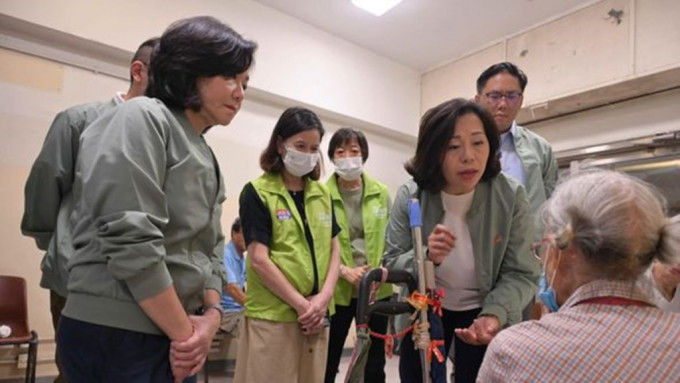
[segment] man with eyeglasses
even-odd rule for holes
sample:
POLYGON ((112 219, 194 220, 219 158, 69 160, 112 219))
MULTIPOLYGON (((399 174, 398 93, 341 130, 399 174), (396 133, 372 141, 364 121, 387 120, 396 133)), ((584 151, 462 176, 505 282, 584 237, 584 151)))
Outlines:
MULTIPOLYGON (((527 84, 527 76, 515 65, 509 62, 502 62, 491 66, 482 73, 477 80, 477 94, 475 98, 476 102, 485 107, 493 116, 501 136, 501 166, 504 173, 513 177, 525 186, 533 214, 537 215, 541 206, 551 195, 555 187, 558 174, 557 162, 550 144, 542 137, 516 124, 515 119, 522 106, 523 93, 527 84)), ((538 229, 535 238, 539 239, 542 233, 538 229)))
MULTIPOLYGON (((56 333, 61 312, 66 303, 68 272, 66 266, 73 252, 71 244, 69 216, 75 206, 71 195, 77 157, 79 150, 79 139, 85 128, 101 115, 127 100, 145 94, 148 81, 148 69, 152 51, 158 43, 159 38, 151 38, 142 43, 134 54, 130 64, 130 85, 127 93, 119 92, 109 102, 93 102, 72 107, 62 111, 57 115, 49 129, 41 150, 33 165, 25 186, 25 209, 21 224, 22 233, 35 239, 38 248, 46 252, 41 263, 42 276, 40 286, 50 290, 50 308, 54 329, 56 333)), ((60 383, 66 381, 62 373, 58 354, 55 356, 59 374, 54 381, 60 383)))
MULTIPOLYGON (((522 106, 523 96, 528 80, 526 75, 515 65, 509 62, 502 62, 491 66, 482 73, 477 80, 477 94, 474 99, 492 114, 500 134, 501 140, 501 168, 504 173, 516 179, 525 186, 534 219, 533 223, 537 226, 533 235, 536 240, 542 236, 542 229, 539 225, 537 217, 541 206, 550 196, 555 188, 558 176, 558 165, 551 146, 544 138, 529 130, 518 125, 514 120, 522 106)), ((525 309, 523 313, 523 320, 531 319, 534 308, 533 301, 525 309)))

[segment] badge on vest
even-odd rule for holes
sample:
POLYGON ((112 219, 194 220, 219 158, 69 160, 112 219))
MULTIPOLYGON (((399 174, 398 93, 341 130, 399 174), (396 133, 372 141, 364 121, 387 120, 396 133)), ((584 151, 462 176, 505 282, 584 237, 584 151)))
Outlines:
POLYGON ((372 210, 373 216, 374 216, 379 219, 383 219, 387 218, 387 208, 383 206, 374 206, 372 210))
POLYGON ((328 213, 319 213, 318 215, 318 219, 319 221, 323 226, 324 227, 331 227, 332 221, 332 215, 328 213))
POLYGON ((277 219, 280 221, 286 220, 290 220, 292 217, 292 216, 289 210, 285 209, 277 209, 276 212, 277 219))

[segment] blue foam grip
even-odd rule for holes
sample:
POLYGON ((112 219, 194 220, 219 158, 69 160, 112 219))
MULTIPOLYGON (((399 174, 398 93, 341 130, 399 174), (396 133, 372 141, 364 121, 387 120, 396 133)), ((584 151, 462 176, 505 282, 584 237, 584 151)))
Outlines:
POLYGON ((422 225, 421 211, 418 199, 413 199, 409 201, 409 207, 410 227, 412 228, 417 227, 421 227, 422 225))

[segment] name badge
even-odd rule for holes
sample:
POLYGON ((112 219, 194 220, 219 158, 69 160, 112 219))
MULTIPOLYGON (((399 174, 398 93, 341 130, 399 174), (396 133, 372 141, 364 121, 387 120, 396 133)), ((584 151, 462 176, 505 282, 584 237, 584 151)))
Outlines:
POLYGON ((277 219, 280 221, 285 220, 290 220, 292 217, 290 211, 286 209, 277 209, 276 212, 277 219))

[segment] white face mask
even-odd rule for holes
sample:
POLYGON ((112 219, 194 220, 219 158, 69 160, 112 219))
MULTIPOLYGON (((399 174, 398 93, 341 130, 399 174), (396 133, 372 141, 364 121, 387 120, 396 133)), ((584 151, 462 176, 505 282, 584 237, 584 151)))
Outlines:
POLYGON ((363 158, 360 156, 351 157, 339 158, 334 161, 336 167, 335 171, 341 179, 348 181, 355 181, 361 177, 363 170, 363 158))
POLYGON ((286 147, 286 152, 283 157, 283 161, 286 169, 290 174, 297 177, 301 177, 311 172, 316 166, 319 158, 318 153, 307 153, 301 152, 289 147, 286 147))

